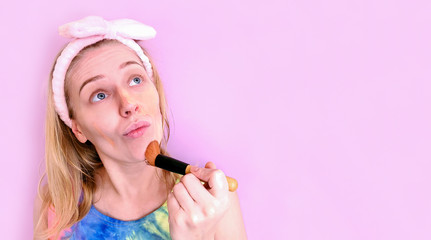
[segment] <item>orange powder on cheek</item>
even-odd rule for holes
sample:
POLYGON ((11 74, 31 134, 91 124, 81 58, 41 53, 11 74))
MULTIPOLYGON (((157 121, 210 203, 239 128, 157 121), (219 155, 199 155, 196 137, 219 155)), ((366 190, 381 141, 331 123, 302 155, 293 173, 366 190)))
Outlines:
POLYGON ((115 145, 112 139, 111 139, 103 133, 100 129, 101 128, 98 128, 96 123, 93 123, 93 126, 96 130, 104 139, 110 143, 112 147, 115 147, 115 145))

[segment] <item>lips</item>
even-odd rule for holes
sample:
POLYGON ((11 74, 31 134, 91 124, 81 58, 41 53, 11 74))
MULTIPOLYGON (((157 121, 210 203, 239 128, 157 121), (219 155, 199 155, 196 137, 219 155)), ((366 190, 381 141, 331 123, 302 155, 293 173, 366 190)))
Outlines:
POLYGON ((149 122, 145 121, 140 121, 133 124, 128 127, 123 135, 127 137, 134 138, 136 138, 142 136, 147 128, 151 125, 149 122))

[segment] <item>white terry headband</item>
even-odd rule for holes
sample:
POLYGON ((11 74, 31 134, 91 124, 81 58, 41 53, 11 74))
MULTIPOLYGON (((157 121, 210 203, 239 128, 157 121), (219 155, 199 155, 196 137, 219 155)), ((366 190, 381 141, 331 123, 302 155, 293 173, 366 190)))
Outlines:
POLYGON ((148 58, 144 53, 142 49, 134 40, 147 40, 155 37, 156 31, 151 27, 130 19, 122 19, 111 21, 107 21, 100 17, 96 16, 90 16, 79 20, 65 24, 59 27, 59 34, 65 37, 74 38, 64 49, 56 62, 53 74, 52 87, 54 98, 55 110, 65 124, 71 128, 72 126, 65 98, 64 84, 66 73, 73 58, 85 47, 104 39, 115 39, 134 50, 142 61, 149 77, 152 78, 152 67, 148 58))

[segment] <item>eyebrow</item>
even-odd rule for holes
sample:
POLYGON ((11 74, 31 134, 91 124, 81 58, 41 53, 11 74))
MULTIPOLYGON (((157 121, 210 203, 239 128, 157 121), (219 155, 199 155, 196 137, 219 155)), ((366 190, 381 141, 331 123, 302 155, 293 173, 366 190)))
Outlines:
MULTIPOLYGON (((89 83, 96 81, 105 77, 104 75, 97 75, 95 76, 90 78, 83 82, 83 83, 80 88, 79 93, 80 94, 84 86, 88 84, 89 83)), ((126 66, 136 64, 140 66, 145 69, 143 65, 135 61, 128 61, 123 63, 119 66, 119 70, 120 70, 126 67, 126 66)))
POLYGON ((126 62, 125 62, 119 66, 119 68, 120 70, 124 68, 129 65, 136 64, 142 67, 143 68, 145 67, 141 64, 135 61, 128 61, 126 62))

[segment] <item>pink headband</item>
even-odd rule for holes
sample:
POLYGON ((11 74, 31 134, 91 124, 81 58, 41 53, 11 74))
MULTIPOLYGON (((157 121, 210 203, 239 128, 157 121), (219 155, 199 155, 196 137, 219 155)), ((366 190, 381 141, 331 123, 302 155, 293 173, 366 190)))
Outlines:
POLYGON ((58 114, 65 124, 71 128, 72 126, 65 98, 64 85, 65 76, 71 62, 76 55, 85 47, 104 39, 115 39, 134 50, 142 61, 149 77, 152 78, 152 67, 148 58, 144 53, 142 49, 134 40, 147 40, 155 37, 156 31, 151 27, 130 19, 122 19, 111 21, 107 21, 100 17, 94 16, 90 16, 77 21, 65 24, 59 27, 59 34, 65 37, 74 38, 64 49, 58 58, 54 69, 52 83, 54 98, 55 109, 58 114))

